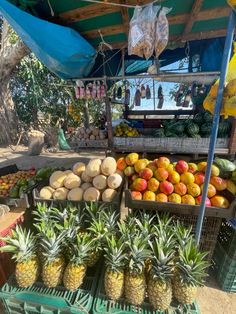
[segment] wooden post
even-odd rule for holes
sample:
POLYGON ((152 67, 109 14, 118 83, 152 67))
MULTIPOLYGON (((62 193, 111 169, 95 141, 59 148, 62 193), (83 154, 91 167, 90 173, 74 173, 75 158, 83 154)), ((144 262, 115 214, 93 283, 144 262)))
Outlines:
POLYGON ((106 114, 107 122, 108 141, 108 146, 111 150, 113 146, 113 138, 112 121, 112 116, 111 111, 110 100, 108 96, 107 95, 107 83, 105 79, 106 92, 105 101, 106 114))

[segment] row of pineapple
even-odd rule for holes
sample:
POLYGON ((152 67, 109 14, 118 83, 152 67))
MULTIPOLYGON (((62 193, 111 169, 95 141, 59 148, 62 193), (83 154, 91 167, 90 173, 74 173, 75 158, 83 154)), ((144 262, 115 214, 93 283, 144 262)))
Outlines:
POLYGON ((174 222, 167 216, 160 217, 156 215, 140 214, 136 216, 129 216, 125 221, 120 222, 117 215, 104 205, 99 207, 94 203, 86 205, 85 210, 71 207, 63 210, 48 207, 44 205, 38 205, 35 215, 34 231, 26 231, 19 227, 13 232, 12 238, 5 238, 7 245, 1 250, 14 252, 13 256, 17 262, 16 267, 16 279, 20 287, 26 287, 31 285, 37 280, 40 272, 43 281, 46 286, 52 288, 63 283, 67 289, 74 291, 80 287, 85 277, 87 267, 93 266, 103 254, 105 261, 105 267, 104 286, 107 297, 113 300, 117 300, 123 296, 127 302, 136 305, 142 305, 147 295, 151 305, 157 310, 164 310, 169 307, 173 297, 182 304, 192 304, 196 297, 197 287, 203 285, 208 263, 203 260, 206 254, 199 251, 191 234, 191 230, 184 227, 178 222, 174 222))

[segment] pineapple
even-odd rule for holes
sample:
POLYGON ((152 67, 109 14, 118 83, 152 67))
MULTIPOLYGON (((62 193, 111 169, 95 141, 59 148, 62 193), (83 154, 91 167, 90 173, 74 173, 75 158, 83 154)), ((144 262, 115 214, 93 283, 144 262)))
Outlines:
POLYGON ((10 252, 14 254, 12 258, 16 260, 16 268, 15 272, 16 280, 19 286, 25 288, 30 286, 35 283, 38 277, 39 273, 39 266, 36 254, 36 237, 29 231, 23 230, 20 226, 16 226, 16 229, 12 231, 12 237, 7 237, 2 239, 7 243, 0 251, 5 252, 10 252))
POLYGON ((171 283, 172 271, 174 263, 174 256, 175 254, 173 237, 167 240, 167 242, 165 238, 156 238, 150 245, 152 253, 152 264, 151 269, 149 273, 148 287, 147 288, 149 300, 154 309, 160 311, 164 311, 168 309, 170 305, 172 298, 172 290, 171 283))
POLYGON ((62 255, 62 251, 65 238, 65 233, 57 234, 53 228, 49 228, 45 233, 41 234, 40 243, 44 260, 42 267, 42 278, 44 283, 47 287, 51 288, 55 287, 61 283, 64 269, 64 258, 62 255))
POLYGON ((186 243, 184 247, 179 247, 179 255, 176 264, 177 269, 174 277, 172 282, 173 286, 173 290, 174 296, 177 300, 179 302, 183 304, 192 304, 196 298, 197 292, 197 288, 203 285, 206 274, 206 270, 209 266, 208 262, 204 261, 205 256, 206 257, 207 253, 199 252, 198 248, 194 240, 190 239, 189 243, 186 243))
POLYGON ((125 275, 125 297, 128 302, 135 305, 141 305, 145 298, 146 284, 144 268, 145 268, 145 261, 148 257, 150 253, 147 249, 147 239, 143 239, 138 236, 134 236, 132 241, 127 243, 128 254, 127 258, 128 262, 128 266, 125 275))
POLYGON ((104 281, 105 289, 106 294, 110 299, 115 300, 119 299, 123 294, 124 290, 124 271, 125 263, 124 244, 122 239, 116 240, 113 234, 111 237, 106 239, 106 244, 104 249, 105 251, 104 258, 105 256, 105 262, 106 268, 104 281))
POLYGON ((65 270, 63 278, 63 282, 65 287, 70 290, 73 291, 77 290, 81 285, 85 276, 86 270, 86 262, 92 249, 92 246, 91 239, 88 234, 84 234, 82 237, 78 235, 75 243, 72 243, 72 254, 70 258, 70 261, 65 270))

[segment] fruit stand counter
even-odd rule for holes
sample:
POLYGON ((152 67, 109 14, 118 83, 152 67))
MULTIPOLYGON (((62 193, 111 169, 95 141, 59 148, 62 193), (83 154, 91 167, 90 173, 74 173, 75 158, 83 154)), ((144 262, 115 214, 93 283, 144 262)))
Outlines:
MULTIPOLYGON (((23 220, 23 216, 25 212, 25 210, 21 208, 17 208, 9 212, 2 217, 0 219, 0 237, 4 237, 8 235, 13 227, 18 223, 21 223, 23 220)), ((0 286, 2 286, 13 271, 14 265, 9 255, 9 253, 0 253, 0 286)), ((0 241, 0 248, 3 244, 2 240, 0 241)))
MULTIPOLYGON (((180 153, 190 153, 207 154, 209 149, 209 138, 164 138, 134 137, 130 138, 122 137, 113 137, 113 147, 115 151, 120 152, 129 152, 136 151, 141 152, 180 153)), ((218 138, 216 144, 216 154, 229 154, 229 139, 225 138, 218 138)))

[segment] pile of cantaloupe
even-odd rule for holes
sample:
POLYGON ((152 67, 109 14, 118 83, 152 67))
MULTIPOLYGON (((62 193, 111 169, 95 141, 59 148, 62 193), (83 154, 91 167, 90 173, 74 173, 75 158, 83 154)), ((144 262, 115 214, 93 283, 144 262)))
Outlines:
POLYGON ((78 129, 77 130, 76 134, 77 138, 78 138, 82 140, 103 140, 107 138, 107 132, 104 130, 100 130, 100 129, 95 127, 91 127, 87 128, 82 127, 78 129))
POLYGON ((99 159, 91 159, 87 165, 82 162, 78 162, 73 166, 72 170, 60 171, 55 171, 51 176, 49 180, 49 186, 43 187, 40 191, 40 198, 45 199, 65 200, 74 201, 96 201, 100 200, 104 202, 111 202, 117 194, 117 189, 122 185, 122 174, 118 169, 117 171, 116 160, 112 157, 108 157, 103 160, 99 159))

